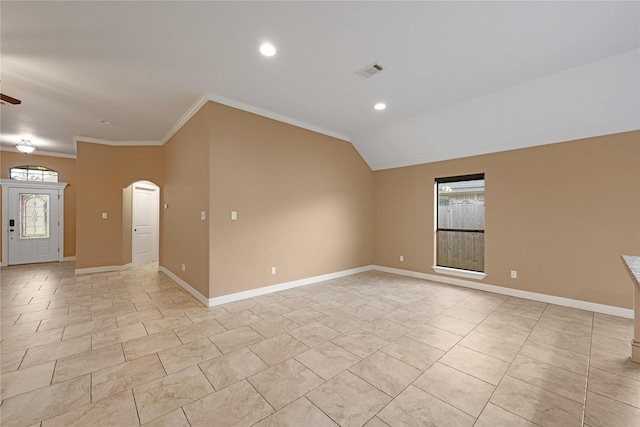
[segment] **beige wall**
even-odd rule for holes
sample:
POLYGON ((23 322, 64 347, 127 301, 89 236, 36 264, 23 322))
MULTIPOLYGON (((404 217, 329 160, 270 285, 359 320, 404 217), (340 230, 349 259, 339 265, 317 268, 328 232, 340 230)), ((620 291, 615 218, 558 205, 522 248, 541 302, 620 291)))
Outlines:
POLYGON ((485 172, 486 225, 485 271, 488 275, 482 283, 628 308, 632 307, 631 285, 620 259, 621 254, 640 254, 640 131, 624 133, 499 153, 374 172, 374 263, 379 265, 433 274, 434 254, 434 178, 485 172), (510 279, 510 270, 518 270, 518 279, 510 279), (405 262, 399 262, 399 255, 404 255, 405 262))
POLYGON ((372 260, 372 237, 373 173, 350 143, 219 104, 211 103, 211 133, 212 137, 210 197, 212 227, 210 237, 210 298, 265 286, 370 265, 372 260), (238 221, 230 221, 230 211, 237 211, 238 221), (270 274, 272 266, 277 267, 277 275, 270 274))
POLYGON ((135 181, 146 180, 153 182, 162 188, 163 146, 138 147, 120 147, 95 144, 78 141, 77 146, 77 202, 76 265, 77 269, 105 266, 118 266, 126 264, 123 252, 123 190, 135 181), (102 212, 108 213, 108 220, 101 219, 102 212))
MULTIPOLYGON (((8 173, 10 168, 18 166, 31 165, 43 166, 55 170, 59 173, 59 181, 69 183, 65 189, 64 212, 64 222, 65 226, 64 235, 64 257, 70 257, 75 256, 76 252, 76 160, 72 158, 66 158, 31 154, 27 155, 19 153, 0 151, 0 178, 9 178, 8 173)), ((0 226, 0 241, 2 236, 2 231, 0 226)), ((0 192, 0 210, 1 208, 1 194, 0 192)))
POLYGON ((161 193, 160 226, 160 264, 189 284, 204 296, 209 297, 209 229, 211 218, 209 214, 210 130, 209 104, 205 104, 163 147, 164 153, 164 186, 161 193), (202 222, 199 214, 204 210, 208 218, 202 222), (185 264, 186 271, 181 271, 181 264, 185 264), (164 204, 168 204, 168 208, 164 210, 164 204))

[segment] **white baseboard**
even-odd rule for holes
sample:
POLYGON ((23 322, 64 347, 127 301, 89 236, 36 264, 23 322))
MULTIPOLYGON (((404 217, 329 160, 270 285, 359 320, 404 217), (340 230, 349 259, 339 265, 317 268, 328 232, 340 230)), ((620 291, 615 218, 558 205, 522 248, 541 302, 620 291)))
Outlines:
POLYGON ((209 304, 209 299, 207 298, 194 288, 186 282, 169 270, 163 266, 159 266, 158 270, 166 275, 187 291, 199 301, 207 307, 212 307, 209 304))
POLYGON ((561 297, 527 291, 486 284, 459 279, 412 271, 374 265, 373 269, 378 271, 454 285, 464 287, 511 296, 564 306, 574 308, 621 317, 634 319, 634 309, 630 309, 567 298, 561 297))
POLYGON ((99 267, 87 268, 75 269, 75 275, 90 274, 107 272, 116 271, 121 271, 133 267, 132 263, 118 266, 103 266, 99 267))
POLYGON ((164 267, 160 266, 158 270, 164 273, 181 286, 207 307, 211 307, 227 303, 263 295, 312 284, 324 281, 347 276, 363 272, 373 270, 371 265, 312 277, 249 290, 208 299, 186 282, 164 267))

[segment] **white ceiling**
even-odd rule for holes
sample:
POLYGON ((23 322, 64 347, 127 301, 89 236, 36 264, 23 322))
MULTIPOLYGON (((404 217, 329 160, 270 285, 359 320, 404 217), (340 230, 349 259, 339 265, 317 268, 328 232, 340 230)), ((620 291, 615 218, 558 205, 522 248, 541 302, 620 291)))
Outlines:
MULTIPOLYGON (((176 123, 205 93, 236 105, 243 104, 353 142, 365 159, 376 169, 411 163, 411 144, 402 160, 385 163, 385 155, 399 138, 406 138, 412 131, 411 118, 640 48, 640 2, 270 2, 49 2, 1 1, 1 92, 24 101, 20 106, 1 106, 2 147, 10 147, 22 138, 28 138, 43 152, 75 155, 74 136, 119 143, 162 143, 170 134, 176 123), (354 73, 375 61, 386 69, 365 81, 354 73), (257 53, 262 41, 271 41, 279 51, 270 59, 257 53), (368 145, 362 137, 385 128, 384 139, 368 145), (377 101, 387 102, 387 109, 380 112, 372 108, 377 101), (101 124, 102 119, 114 122, 111 126, 101 124)), ((432 154, 435 159, 465 156, 464 148, 449 152, 441 148, 432 154)), ((467 154, 495 151, 495 147, 473 146, 467 154)), ((420 159, 429 158, 429 148, 420 147, 420 159)))

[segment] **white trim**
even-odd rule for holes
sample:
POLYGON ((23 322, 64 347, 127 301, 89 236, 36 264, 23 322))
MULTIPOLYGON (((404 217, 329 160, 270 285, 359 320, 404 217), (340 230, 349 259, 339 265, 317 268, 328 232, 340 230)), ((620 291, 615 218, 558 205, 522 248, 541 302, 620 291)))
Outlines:
MULTIPOLYGON (((78 157, 74 154, 68 154, 55 152, 45 151, 38 149, 28 155, 38 155, 55 157, 68 158, 76 159, 78 157)), ((24 154, 26 153, 21 152, 14 147, 9 147, 2 145, 0 147, 0 151, 12 152, 17 153, 24 154)))
POLYGON ((367 266, 311 277, 283 283, 249 290, 208 299, 196 290, 186 282, 164 267, 159 266, 158 270, 164 273, 181 286, 207 307, 211 307, 227 303, 255 297, 271 293, 308 285, 324 281, 347 276, 372 270, 374 266, 367 266))
POLYGON ((585 301, 532 292, 464 280, 440 276, 424 273, 374 265, 373 269, 379 271, 427 280, 433 281, 490 292, 527 299, 574 308, 606 314, 620 317, 633 319, 634 315, 633 309, 629 309, 585 301))
POLYGON ((75 275, 91 274, 116 271, 121 271, 133 267, 133 264, 129 263, 128 264, 117 266, 104 266, 88 268, 75 269, 75 275))
POLYGON ((167 134, 161 141, 161 145, 163 145, 179 130, 210 100, 211 96, 208 94, 202 94, 196 101, 178 120, 172 127, 167 134))
POLYGON ((484 279, 487 275, 485 273, 472 271, 453 268, 438 266, 432 266, 432 268, 436 273, 473 279, 480 280, 484 279))
POLYGON ((199 301, 207 307, 211 307, 207 298, 194 288, 165 267, 159 265, 158 270, 166 275, 187 291, 199 301))
POLYGON ((272 119, 289 124, 315 132, 319 133, 339 139, 350 142, 350 138, 348 136, 292 118, 272 112, 268 110, 218 95, 211 94, 209 95, 209 100, 215 102, 272 119))
POLYGON ((75 261, 76 259, 76 257, 74 256, 67 256, 69 257, 65 257, 61 260, 64 261, 75 261))
POLYGON ((163 145, 163 141, 151 140, 130 140, 126 141, 114 140, 107 140, 88 137, 78 136, 73 136, 75 143, 80 142, 84 142, 103 145, 114 146, 158 146, 163 145))

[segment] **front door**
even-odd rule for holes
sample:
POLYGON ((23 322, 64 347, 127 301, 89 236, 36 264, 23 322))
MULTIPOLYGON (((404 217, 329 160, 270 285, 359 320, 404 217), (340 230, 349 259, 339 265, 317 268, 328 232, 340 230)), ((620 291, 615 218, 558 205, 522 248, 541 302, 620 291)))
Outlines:
POLYGON ((9 265, 32 263, 59 261, 60 226, 59 221, 59 191, 51 189, 25 188, 9 188, 8 213, 9 222, 8 227, 8 261, 9 265))

